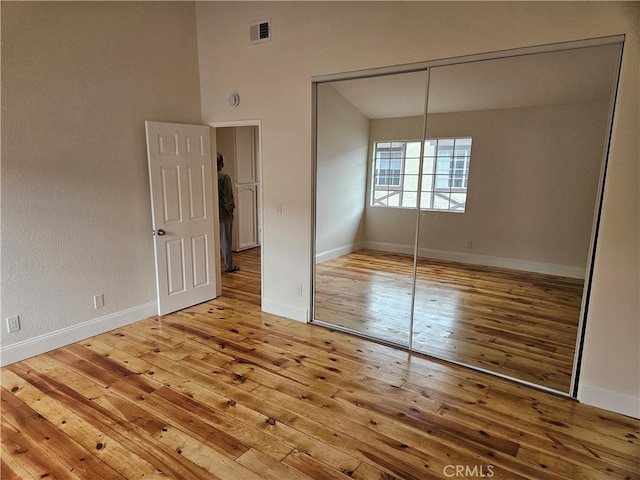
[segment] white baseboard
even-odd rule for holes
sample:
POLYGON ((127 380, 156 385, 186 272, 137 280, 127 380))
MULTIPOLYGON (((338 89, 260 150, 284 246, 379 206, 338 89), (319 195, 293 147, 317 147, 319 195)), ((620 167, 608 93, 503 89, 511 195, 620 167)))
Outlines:
POLYGON ((358 242, 346 245, 323 252, 316 254, 316 263, 321 263, 356 251, 361 250, 364 246, 364 242, 358 242))
POLYGON ((148 303, 117 312, 71 326, 0 348, 0 366, 4 366, 59 348, 66 346, 147 318, 157 314, 157 301, 148 303))
MULTIPOLYGON (((421 258, 431 258, 433 259, 494 267, 552 275, 580 279, 584 279, 586 275, 586 268, 525 260, 459 252, 430 249, 420 249, 418 253, 421 258)), ((377 242, 365 242, 364 247, 368 249, 396 253, 413 255, 414 251, 413 247, 407 245, 377 242)))
POLYGON ((309 317, 308 308, 302 308, 267 300, 263 298, 261 307, 263 312, 271 314, 306 323, 309 323, 309 317))
POLYGON ((380 242, 364 241, 364 248, 366 249, 385 252, 401 254, 410 255, 414 255, 414 248, 412 245, 396 244, 392 243, 380 242))
POLYGON ((638 419, 640 419, 640 391, 635 394, 627 392, 618 391, 580 382, 578 388, 578 400, 582 403, 625 415, 638 419))

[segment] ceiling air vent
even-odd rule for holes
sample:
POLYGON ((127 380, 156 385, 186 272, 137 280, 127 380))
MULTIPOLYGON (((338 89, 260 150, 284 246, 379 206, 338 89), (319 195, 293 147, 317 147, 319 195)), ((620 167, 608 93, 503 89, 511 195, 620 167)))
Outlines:
POLYGON ((250 42, 251 44, 263 42, 271 39, 271 35, 270 20, 265 20, 250 25, 250 42))

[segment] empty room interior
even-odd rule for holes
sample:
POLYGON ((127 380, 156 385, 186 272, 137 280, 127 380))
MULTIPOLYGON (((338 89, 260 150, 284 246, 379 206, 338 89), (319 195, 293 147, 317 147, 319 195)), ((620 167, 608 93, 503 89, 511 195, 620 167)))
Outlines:
POLYGON ((501 479, 640 479, 640 29, 639 2, 4 2, 1 6, 1 388, 1 478, 366 479, 496 478, 501 479), (222 152, 234 192, 233 257, 238 270, 226 273, 220 252, 218 180, 214 160, 222 152))

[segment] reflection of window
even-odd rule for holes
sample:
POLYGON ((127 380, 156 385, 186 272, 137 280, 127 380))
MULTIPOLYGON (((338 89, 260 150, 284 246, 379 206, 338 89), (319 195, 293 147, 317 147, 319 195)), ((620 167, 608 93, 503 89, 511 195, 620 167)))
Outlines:
MULTIPOLYGON (((472 138, 443 138, 426 140, 422 157, 422 175, 420 193, 420 209, 427 210, 465 212, 472 138)), ((371 201, 372 206, 416 208, 418 199, 418 190, 420 170, 420 141, 394 141, 392 142, 376 142, 375 147, 373 175, 373 193, 371 201)))
POLYGON ((375 185, 380 186, 401 187, 401 179, 404 154, 404 142, 398 143, 379 143, 376 151, 375 185))

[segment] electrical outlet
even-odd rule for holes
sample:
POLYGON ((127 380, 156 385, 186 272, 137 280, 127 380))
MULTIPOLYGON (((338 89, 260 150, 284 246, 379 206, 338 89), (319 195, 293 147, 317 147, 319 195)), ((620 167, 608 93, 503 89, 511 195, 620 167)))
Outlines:
POLYGON ((7 323, 7 327, 8 333, 11 333, 16 332, 20 330, 20 327, 19 316, 15 316, 9 317, 6 319, 7 323))
POLYGON ((468 240, 466 244, 466 248, 468 249, 472 249, 473 245, 473 241, 472 240, 468 240))
POLYGON ((303 287, 300 283, 297 287, 297 295, 300 297, 304 296, 303 295, 303 287))
POLYGON ((276 214, 278 215, 282 215, 282 204, 281 202, 277 202, 276 205, 276 214))
POLYGON ((97 294, 95 295, 94 296, 94 308, 96 309, 104 307, 104 298, 103 294, 97 294))

